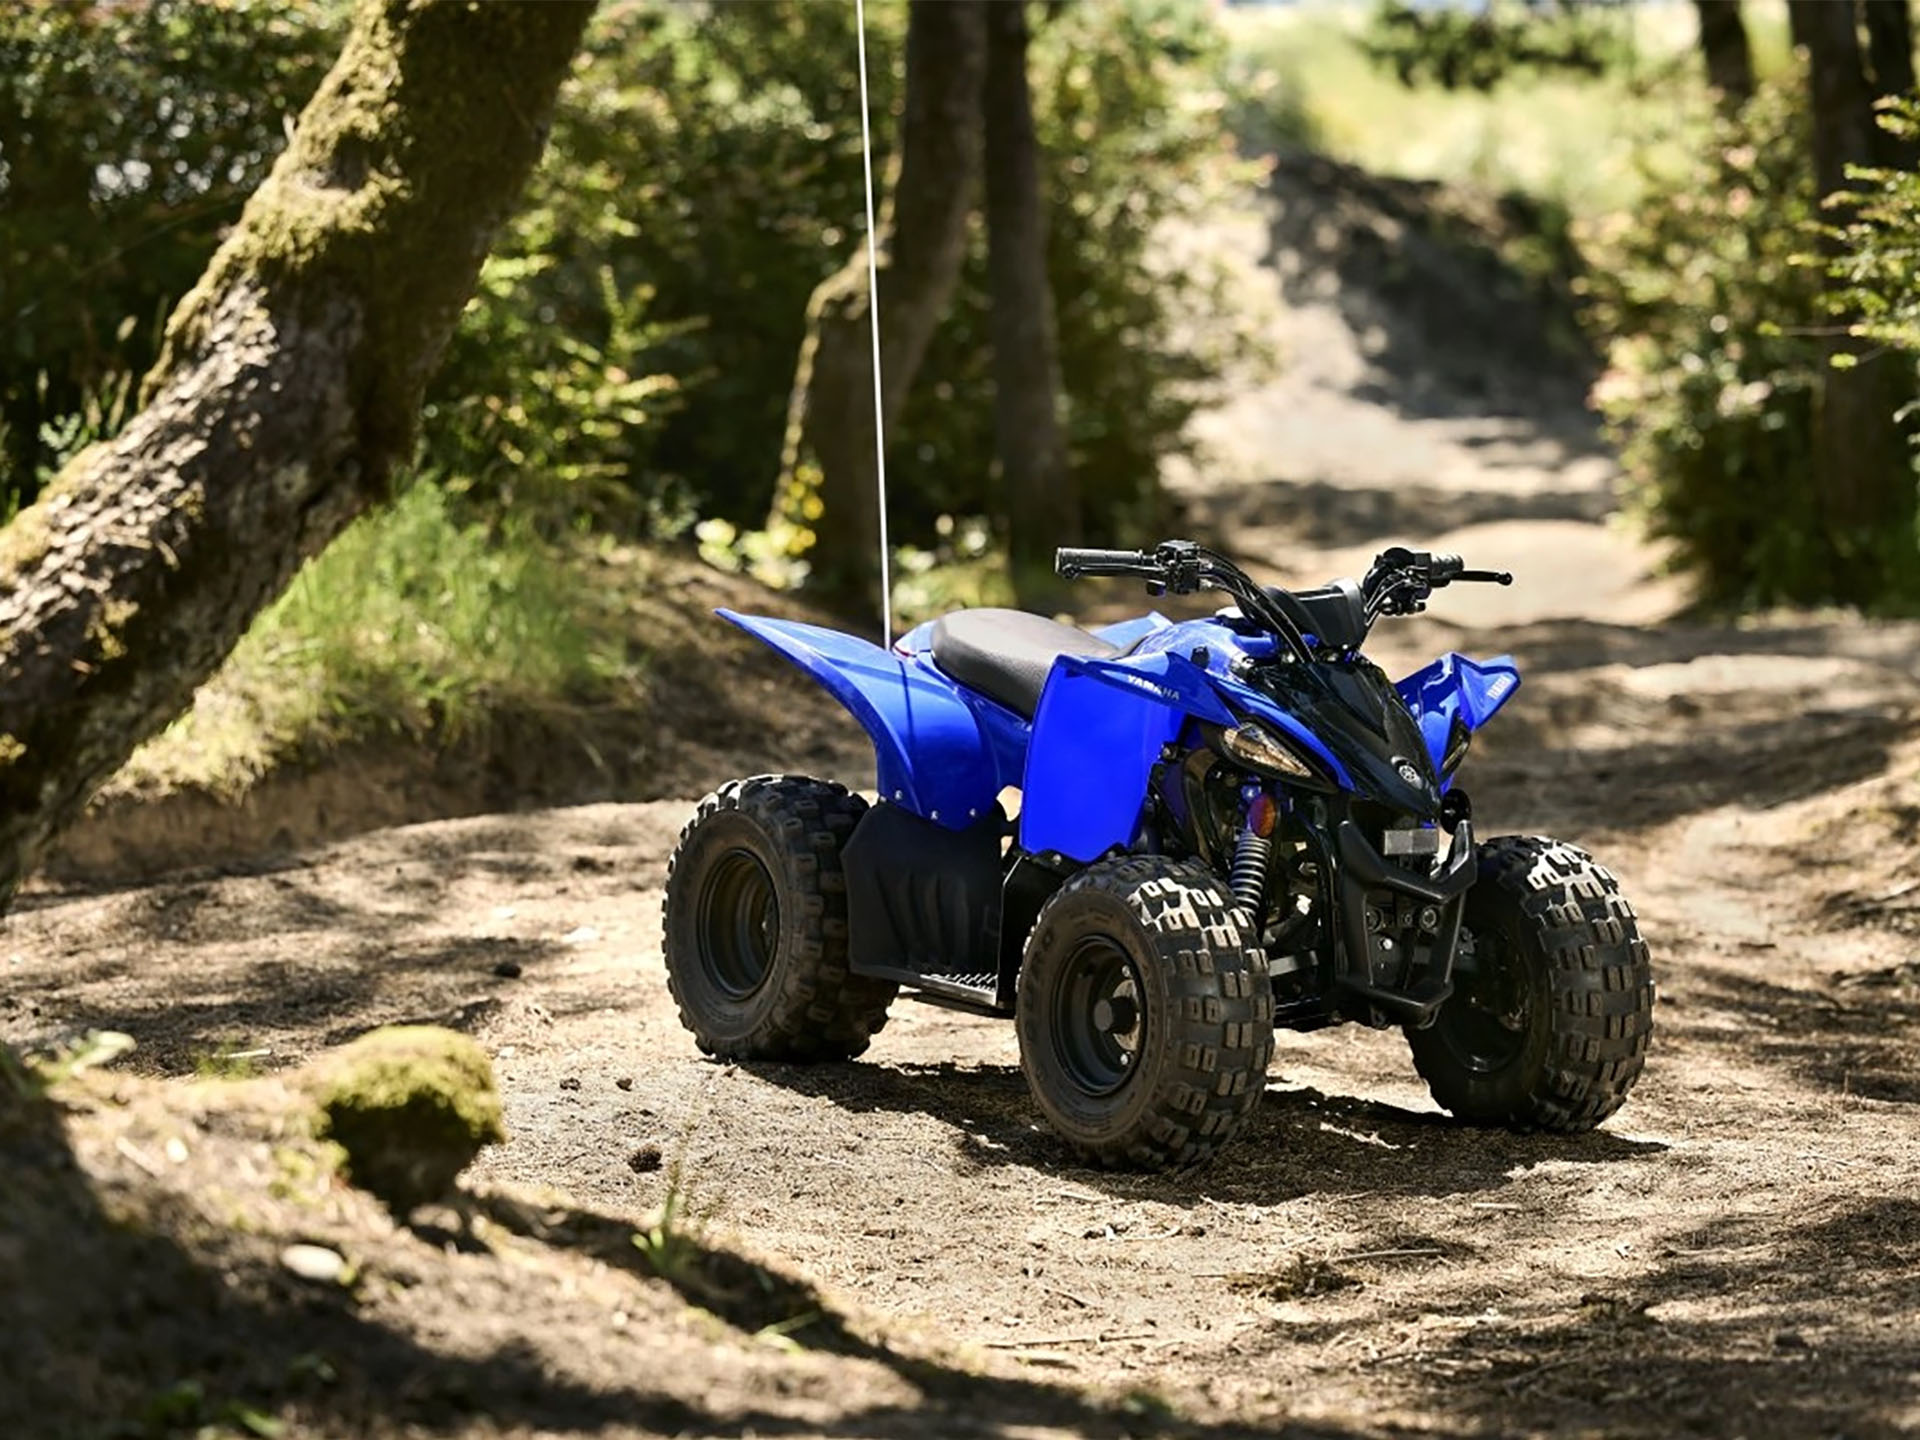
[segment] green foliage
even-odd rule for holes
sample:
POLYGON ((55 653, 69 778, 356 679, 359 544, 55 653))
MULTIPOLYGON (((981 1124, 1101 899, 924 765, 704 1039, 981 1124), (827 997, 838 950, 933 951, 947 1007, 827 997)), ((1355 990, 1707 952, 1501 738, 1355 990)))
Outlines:
POLYGON ((142 373, 154 356, 159 319, 194 284, 219 237, 284 144, 286 129, 337 52, 345 0, 155 0, 133 5, 62 0, 58 3, 0 6, 0 432, 0 510, 31 498, 61 445, 73 443, 72 420, 112 377, 142 373))
POLYGON ((1611 369, 1595 393, 1623 449, 1624 464, 1656 532, 1677 542, 1680 561, 1697 576, 1702 600, 1715 607, 1815 601, 1826 598, 1827 564, 1811 485, 1813 416, 1824 369, 1818 331, 1824 319, 1820 274, 1806 262, 1815 214, 1805 116, 1797 84, 1768 83, 1737 119, 1713 121, 1712 141, 1687 163, 1647 176, 1642 205, 1583 236, 1590 257, 1591 318, 1597 335, 1611 341, 1611 369))
MULTIPOLYGON (((676 402, 658 424, 627 433, 613 452, 633 499, 629 514, 660 529, 684 526, 693 510, 755 524, 764 519, 778 467, 786 411, 810 293, 852 251, 864 221, 852 5, 740 1, 703 7, 655 2, 608 7, 590 32, 586 53, 560 102, 549 155, 529 194, 528 214, 552 213, 543 233, 525 238, 526 216, 515 227, 519 251, 552 257, 542 281, 551 294, 501 297, 520 308, 535 339, 605 331, 601 292, 645 297, 645 316, 655 327, 645 365, 615 357, 631 376, 651 371, 674 377, 676 402)), ((888 114, 896 99, 895 57, 903 34, 904 7, 875 6, 868 19, 875 110, 888 114)), ((877 173, 883 173, 888 126, 875 132, 877 173)))
POLYGON ((285 761, 340 745, 391 737, 452 744, 478 735, 503 714, 563 719, 572 707, 641 703, 641 661, 629 655, 629 633, 580 541, 545 539, 529 517, 511 513, 490 524, 471 517, 437 485, 416 481, 388 509, 363 517, 299 574, 283 597, 261 615, 188 712, 134 757, 129 772, 142 785, 193 785, 236 794, 285 761))
POLYGON ((1447 90, 1466 88, 1488 92, 1520 72, 1567 72, 1595 76, 1634 58, 1630 35, 1616 16, 1627 0, 1491 0, 1474 10, 1452 5, 1413 5, 1401 0, 1381 0, 1363 46, 1371 58, 1391 69, 1403 85, 1436 84, 1447 90))
MULTIPOLYGON (((1854 207, 1852 220, 1838 230, 1845 247, 1830 269, 1832 277, 1840 283, 1834 299, 1836 312, 1853 318, 1853 333, 1920 355, 1920 172, 1875 168, 1850 171, 1855 188, 1847 197, 1854 207)), ((1920 142, 1920 100, 1901 98, 1882 101, 1879 120, 1886 132, 1909 144, 1920 142)))
POLYGON ((388 510, 361 519, 297 577, 288 591, 246 635, 230 666, 262 675, 262 692, 327 707, 314 724, 353 737, 381 725, 411 734, 457 738, 503 707, 564 704, 597 680, 618 680, 626 663, 603 637, 590 605, 582 603, 579 574, 519 516, 507 515, 491 525, 463 519, 439 486, 418 482, 388 510))
MULTIPOLYGON (((1037 31, 1029 57, 1037 127, 1045 164, 1049 277, 1057 319, 1069 462, 1077 479, 1089 532, 1109 539, 1150 538, 1161 524, 1156 478, 1167 455, 1186 451, 1185 424, 1227 366, 1259 358, 1256 342, 1229 311, 1223 274, 1169 248, 1168 222, 1205 211, 1251 174, 1224 142, 1227 95, 1215 78, 1223 64, 1221 34, 1202 10, 1170 0, 1118 0, 1064 8, 1037 31)), ((950 313, 936 336, 889 453, 898 475, 895 524, 903 538, 933 544, 940 516, 1005 513, 995 482, 989 304, 984 227, 978 227, 950 313)))
MULTIPOLYGON (((1637 204, 1650 130, 1666 125, 1659 147, 1682 157, 1700 140, 1699 127, 1671 122, 1695 114, 1690 101, 1704 93, 1691 6, 1636 6, 1607 13, 1599 22, 1623 32, 1621 46, 1636 55, 1634 64, 1611 65, 1599 74, 1567 69, 1525 69, 1491 92, 1426 83, 1408 86, 1368 54, 1373 30, 1368 12, 1348 8, 1302 7, 1230 10, 1222 21, 1228 37, 1227 83, 1232 94, 1231 124, 1244 143, 1260 151, 1303 144, 1384 175, 1439 181, 1499 193, 1513 192, 1584 218, 1637 204)), ((1771 62, 1773 30, 1760 26, 1753 26, 1761 59, 1771 62)))

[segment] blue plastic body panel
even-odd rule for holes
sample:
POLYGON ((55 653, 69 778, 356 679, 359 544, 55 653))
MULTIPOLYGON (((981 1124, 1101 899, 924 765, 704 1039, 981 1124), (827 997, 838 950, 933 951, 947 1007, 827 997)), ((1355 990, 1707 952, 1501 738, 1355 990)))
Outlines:
POLYGON ((1110 660, 1062 656, 1052 667, 1037 710, 1023 784, 1020 841, 1028 853, 1055 852, 1086 862, 1133 838, 1145 800, 1150 771, 1164 745, 1178 734, 1189 716, 1228 725, 1233 719, 1205 672, 1180 655, 1162 651, 1110 660))
POLYGON ((1204 646, 1207 653, 1205 671, 1218 695, 1238 714, 1264 722, 1298 745, 1304 753, 1316 759, 1343 789, 1352 790, 1355 784, 1347 770, 1301 720, 1281 707, 1273 698, 1235 679, 1234 670, 1243 660, 1271 658, 1279 644, 1270 636, 1245 636, 1209 619, 1180 623, 1151 633, 1140 642, 1136 656, 1162 650, 1190 655, 1196 646, 1204 646))
MULTIPOLYGON (((931 661, 931 625, 915 627, 889 650, 834 630, 801 623, 722 611, 717 612, 794 662, 846 706, 873 740, 881 795, 949 829, 962 830, 991 809, 1001 788, 1021 787, 1021 848, 1089 861, 1135 839, 1151 770, 1163 747, 1195 719, 1225 726, 1252 717, 1275 729, 1316 760, 1336 783, 1351 791, 1355 782, 1319 737, 1271 696, 1245 685, 1233 672, 1240 662, 1272 653, 1270 637, 1243 636, 1215 620, 1172 622, 1155 613, 1096 632, 1133 650, 1117 659, 1063 656, 1052 667, 1033 722, 952 680, 931 661)), ((1473 731, 1483 726, 1520 685, 1511 656, 1480 662, 1450 653, 1396 684, 1438 768, 1456 715, 1473 731)))
POLYGON ((1096 628, 1092 633, 1114 644, 1124 647, 1133 646, 1149 634, 1172 627, 1174 623, 1158 612, 1154 611, 1142 616, 1096 628))
POLYGON ((1451 652, 1396 683, 1395 687, 1414 715, 1436 770, 1440 770, 1455 716, 1460 716, 1469 732, 1480 729, 1518 689, 1521 679, 1511 655, 1479 662, 1451 652))
POLYGON ((963 691, 916 656, 906 656, 830 629, 792 621, 746 616, 724 609, 716 612, 788 658, 838 699, 860 722, 874 743, 879 791, 883 796, 950 829, 963 829, 990 809, 1001 787, 1020 784, 1029 727, 1024 720, 986 698, 963 691))

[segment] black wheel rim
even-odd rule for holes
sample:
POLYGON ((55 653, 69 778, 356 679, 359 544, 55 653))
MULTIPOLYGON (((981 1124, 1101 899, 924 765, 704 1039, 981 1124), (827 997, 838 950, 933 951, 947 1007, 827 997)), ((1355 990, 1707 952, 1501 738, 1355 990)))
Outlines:
POLYGON ((1123 1088, 1136 1072, 1146 1036, 1144 991, 1138 966, 1121 946, 1104 936, 1080 940, 1061 969, 1051 994, 1051 1032, 1054 1051, 1067 1078, 1085 1094, 1095 1097, 1110 1096, 1123 1088))
POLYGON ((1500 935, 1463 932, 1454 975, 1454 992, 1438 1013, 1434 1026, 1450 1052, 1467 1070, 1483 1074, 1498 1072, 1514 1062, 1524 1051, 1533 1019, 1533 1000, 1529 974, 1511 946, 1500 935))
POLYGON ((760 859, 747 850, 735 848, 718 858, 701 889, 698 911, 699 954, 702 970, 715 987, 729 999, 740 1000, 752 995, 765 982, 775 951, 779 927, 778 898, 771 876, 760 859))

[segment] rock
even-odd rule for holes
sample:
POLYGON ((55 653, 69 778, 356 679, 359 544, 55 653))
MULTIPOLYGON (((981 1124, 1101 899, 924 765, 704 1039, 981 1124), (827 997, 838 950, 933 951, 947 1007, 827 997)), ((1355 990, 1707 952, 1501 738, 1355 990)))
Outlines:
POLYGON ((617 1088, 623 1091, 630 1091, 633 1087, 634 1082, 632 1077, 624 1076, 616 1079, 615 1083, 617 1088))
POLYGON ((523 968, 519 961, 509 959, 504 959, 494 964, 491 972, 496 976, 503 978, 520 978, 523 973, 523 968))
POLYGON ((576 1076, 569 1076, 561 1079, 558 1083, 558 1088, 563 1091, 579 1091, 582 1087, 582 1081, 576 1076))
POLYGON ((505 1141, 501 1104, 486 1053, 468 1037, 436 1027, 390 1027, 369 1033, 317 1064, 308 1082, 320 1109, 318 1134, 338 1143, 346 1153, 346 1176, 403 1217, 420 1205, 446 1198, 459 1174, 485 1145, 505 1141))
POLYGON ((344 1256, 331 1249, 313 1244, 293 1244, 282 1250, 279 1258, 283 1267, 302 1279, 323 1284, 339 1284, 346 1270, 344 1256))
POLYGON ((663 1154, 659 1145, 649 1142, 638 1146, 629 1157, 628 1164, 635 1173, 643 1174, 658 1171, 663 1163, 663 1154))

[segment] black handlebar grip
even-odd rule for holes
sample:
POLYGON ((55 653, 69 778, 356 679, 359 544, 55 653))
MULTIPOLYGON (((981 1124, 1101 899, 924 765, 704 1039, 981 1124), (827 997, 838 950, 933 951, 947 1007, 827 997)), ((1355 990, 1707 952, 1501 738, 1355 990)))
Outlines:
POLYGON ((1116 575, 1137 573, 1150 563, 1148 557, 1139 551, 1061 547, 1056 549, 1055 569, 1057 574, 1069 578, 1084 575, 1116 575))
POLYGON ((1460 555, 1448 553, 1436 553, 1431 556, 1429 563, 1429 575, 1432 581, 1442 583, 1460 576, 1464 571, 1464 561, 1460 555))

